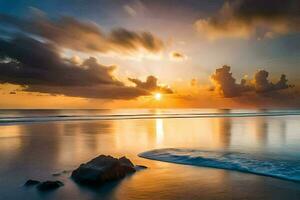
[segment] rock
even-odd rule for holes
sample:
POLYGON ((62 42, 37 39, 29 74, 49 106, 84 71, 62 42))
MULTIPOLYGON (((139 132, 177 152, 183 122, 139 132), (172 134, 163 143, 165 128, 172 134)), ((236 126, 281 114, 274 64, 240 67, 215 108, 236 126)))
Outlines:
POLYGON ((36 185, 40 183, 40 181, 30 179, 26 181, 24 185, 25 186, 32 186, 36 185))
POLYGON ((147 169, 149 167, 142 165, 136 165, 135 168, 137 170, 147 169))
POLYGON ((78 184, 94 185, 98 185, 109 181, 116 180, 120 179, 126 176, 127 174, 135 172, 135 167, 131 161, 125 157, 122 157, 118 159, 111 156, 99 155, 101 156, 99 156, 84 164, 82 164, 76 169, 72 172, 71 176, 75 182, 80 183, 78 184))
POLYGON ((61 181, 46 181, 41 183, 37 186, 37 189, 40 191, 48 191, 56 189, 64 185, 61 181))
POLYGON ((58 173, 53 173, 52 176, 60 176, 62 174, 58 173))

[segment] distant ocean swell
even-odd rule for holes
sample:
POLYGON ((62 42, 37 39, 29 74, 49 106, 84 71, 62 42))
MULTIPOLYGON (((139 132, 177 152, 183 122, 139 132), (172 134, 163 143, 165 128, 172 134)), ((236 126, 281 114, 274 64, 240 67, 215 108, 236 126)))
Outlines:
POLYGON ((296 160, 264 158, 244 153, 223 152, 209 151, 205 151, 189 149, 160 149, 156 150, 149 151, 139 154, 139 156, 144 158, 161 161, 189 165, 207 167, 223 169, 249 173, 266 176, 287 180, 291 181, 300 182, 300 161, 296 160))
POLYGON ((168 118, 200 118, 223 117, 248 117, 271 116, 281 116, 296 115, 300 115, 299 109, 294 111, 277 111, 255 112, 231 112, 209 113, 156 113, 134 114, 110 114, 88 115, 47 115, 49 116, 44 115, 38 116, 16 116, 0 117, 0 124, 19 123, 41 122, 56 121, 67 121, 90 120, 111 120, 134 119, 145 119, 168 118))

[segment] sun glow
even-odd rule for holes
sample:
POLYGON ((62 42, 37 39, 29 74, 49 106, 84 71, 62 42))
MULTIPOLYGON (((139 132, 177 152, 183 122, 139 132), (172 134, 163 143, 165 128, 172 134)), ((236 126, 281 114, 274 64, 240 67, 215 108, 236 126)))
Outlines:
POLYGON ((162 93, 155 93, 154 96, 155 100, 160 101, 162 97, 161 94, 162 93))

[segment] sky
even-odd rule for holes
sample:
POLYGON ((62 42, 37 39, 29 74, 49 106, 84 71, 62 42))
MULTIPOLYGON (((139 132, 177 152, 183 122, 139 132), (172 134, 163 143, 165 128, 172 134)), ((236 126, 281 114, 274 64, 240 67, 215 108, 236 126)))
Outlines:
POLYGON ((300 77, 300 0, 214 0, 210 1, 198 0, 78 0, 0 0, 0 108, 237 108, 300 107, 300 94, 299 89, 300 77))

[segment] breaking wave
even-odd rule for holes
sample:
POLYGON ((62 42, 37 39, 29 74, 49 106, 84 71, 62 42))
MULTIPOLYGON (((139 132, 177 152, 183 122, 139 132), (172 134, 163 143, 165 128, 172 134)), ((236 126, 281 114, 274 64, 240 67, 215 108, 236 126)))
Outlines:
POLYGON ((260 175, 283 179, 293 181, 300 182, 300 161, 293 159, 288 159, 268 158, 261 156, 257 156, 249 154, 243 153, 225 152, 209 151, 205 151, 190 149, 159 149, 155 150, 149 151, 139 154, 139 156, 144 158, 161 161, 181 164, 197 166, 216 168, 236 171, 255 174, 260 175))

